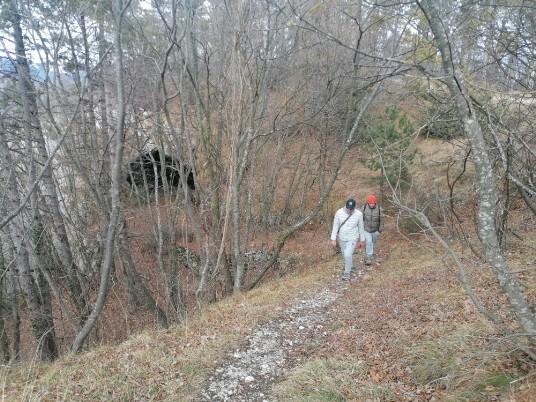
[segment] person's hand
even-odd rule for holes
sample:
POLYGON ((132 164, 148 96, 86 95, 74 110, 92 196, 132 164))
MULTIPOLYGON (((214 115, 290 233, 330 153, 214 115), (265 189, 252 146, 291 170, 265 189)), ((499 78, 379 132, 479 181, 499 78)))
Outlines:
POLYGON ((359 242, 358 247, 359 249, 363 248, 364 244, 364 242, 359 242))
POLYGON ((334 247, 335 249, 336 245, 336 240, 330 240, 332 247, 334 247))

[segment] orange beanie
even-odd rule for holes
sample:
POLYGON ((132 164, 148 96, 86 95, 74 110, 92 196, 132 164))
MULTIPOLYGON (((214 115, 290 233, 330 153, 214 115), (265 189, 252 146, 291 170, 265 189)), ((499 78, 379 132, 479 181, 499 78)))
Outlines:
POLYGON ((371 195, 373 196, 368 197, 367 202, 369 204, 376 204, 377 201, 375 196, 371 195))

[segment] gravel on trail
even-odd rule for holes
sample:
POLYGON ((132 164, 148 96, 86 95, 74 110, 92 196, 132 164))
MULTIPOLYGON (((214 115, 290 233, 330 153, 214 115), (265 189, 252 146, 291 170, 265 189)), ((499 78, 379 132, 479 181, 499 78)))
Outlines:
POLYGON ((230 353, 226 362, 217 368, 209 380, 202 395, 202 401, 235 402, 245 401, 252 402, 272 402, 271 392, 274 382, 286 372, 302 363, 297 351, 311 339, 320 340, 328 336, 326 325, 328 319, 327 307, 340 297, 349 286, 348 282, 341 284, 337 278, 332 285, 310 298, 299 297, 293 306, 281 312, 276 318, 252 330, 246 341, 245 347, 230 353))

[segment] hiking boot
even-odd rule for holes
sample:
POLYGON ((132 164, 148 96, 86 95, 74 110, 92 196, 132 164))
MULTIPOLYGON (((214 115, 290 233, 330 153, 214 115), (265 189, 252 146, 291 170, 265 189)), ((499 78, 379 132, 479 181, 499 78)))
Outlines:
POLYGON ((372 258, 370 257, 366 257, 365 260, 365 265, 371 265, 372 263, 372 258))
POLYGON ((344 281, 349 281, 350 279, 350 275, 348 274, 343 274, 341 278, 344 281))

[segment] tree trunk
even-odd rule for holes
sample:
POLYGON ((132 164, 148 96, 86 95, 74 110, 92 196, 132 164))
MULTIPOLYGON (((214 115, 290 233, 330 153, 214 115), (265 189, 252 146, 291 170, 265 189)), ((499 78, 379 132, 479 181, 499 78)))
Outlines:
POLYGON ((104 257, 101 269, 100 285, 95 303, 91 312, 80 331, 76 336, 71 349, 75 352, 80 351, 85 340, 93 328, 103 308, 108 291, 111 271, 113 266, 114 246, 115 238, 120 219, 120 197, 119 188, 122 180, 121 171, 121 167, 124 148, 124 128, 126 104, 124 83, 121 32, 123 17, 126 10, 130 6, 130 1, 126 1, 124 5, 122 0, 117 0, 113 3, 114 7, 115 24, 114 29, 114 40, 115 66, 117 90, 117 118, 115 136, 115 153, 112 167, 111 194, 111 208, 110 219, 105 240, 104 257))
POLYGON ((13 301, 8 298, 10 290, 9 281, 7 275, 9 267, 6 267, 4 256, 4 244, 1 233, 0 235, 0 312, 0 348, 2 352, 1 360, 2 364, 8 364, 11 360, 11 353, 7 331, 7 324, 11 302, 13 301))
MULTIPOLYGON (((11 362, 20 360, 21 355, 21 334, 20 330, 21 326, 21 317, 19 309, 19 303, 17 303, 20 296, 19 287, 15 279, 14 268, 10 267, 6 272, 6 289, 9 289, 12 298, 9 301, 11 312, 10 311, 12 326, 12 345, 11 362)), ((4 256, 9 255, 9 261, 13 261, 14 257, 14 247, 9 235, 2 235, 3 243, 4 242, 2 251, 4 256)))
MULTIPOLYGON (((15 43, 17 59, 17 70, 19 90, 23 105, 24 115, 23 125, 29 144, 29 152, 34 144, 37 149, 38 165, 45 166, 49 158, 38 114, 36 89, 31 79, 29 65, 26 53, 21 25, 21 17, 17 8, 17 2, 11 1, 11 21, 13 25, 13 38, 15 43)), ((76 273, 76 268, 70 248, 63 218, 61 213, 51 169, 47 168, 43 173, 41 182, 39 184, 45 202, 51 215, 54 227, 51 233, 60 260, 67 277, 67 286, 72 299, 81 318, 86 314, 87 308, 76 273)))
MULTIPOLYGON (((32 329, 37 345, 37 356, 43 360, 54 360, 58 355, 51 311, 47 311, 39 296, 38 287, 34 279, 33 272, 30 262, 28 248, 32 248, 31 241, 27 235, 28 229, 24 223, 24 218, 22 212, 8 224, 10 241, 16 253, 16 264, 19 282, 28 308, 28 313, 32 329)), ((8 177, 1 177, 6 185, 7 201, 7 208, 13 210, 17 208, 20 203, 20 197, 18 191, 18 185, 7 145, 4 138, 0 136, 0 172, 8 177)))
POLYGON ((441 54, 442 64, 445 77, 444 81, 455 101, 460 118, 464 126, 464 132, 471 146, 472 158, 475 167, 476 185, 476 191, 478 198, 479 210, 477 216, 478 227, 481 243, 487 260, 506 296, 524 332, 532 337, 531 342, 536 341, 536 322, 534 314, 519 285, 514 275, 508 266, 501 252, 496 227, 496 222, 498 199, 493 168, 482 131, 458 65, 456 56, 451 50, 454 46, 449 42, 448 35, 444 29, 449 26, 448 22, 443 20, 443 15, 434 0, 428 0, 418 3, 425 14, 436 41, 436 45, 441 54))
POLYGON ((168 320, 163 310, 157 304, 144 284, 143 280, 139 274, 135 269, 135 266, 131 256, 128 243, 127 228, 123 219, 121 219, 121 228, 118 234, 117 244, 118 252, 125 275, 127 279, 128 286, 131 297, 137 305, 142 305, 149 311, 153 312, 157 320, 158 325, 162 328, 168 328, 168 320))

